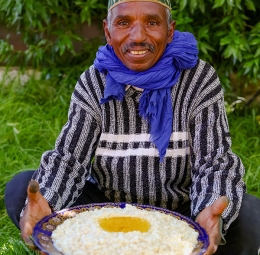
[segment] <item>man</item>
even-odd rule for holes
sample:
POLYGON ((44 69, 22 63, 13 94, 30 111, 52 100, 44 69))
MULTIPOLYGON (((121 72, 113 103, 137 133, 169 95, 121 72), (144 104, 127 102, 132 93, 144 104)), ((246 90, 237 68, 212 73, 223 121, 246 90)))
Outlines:
POLYGON ((260 225, 257 213, 260 209, 260 201, 255 197, 245 194, 245 186, 243 182, 244 169, 240 160, 230 149, 231 143, 225 111, 222 91, 217 75, 212 67, 197 57, 196 39, 189 33, 181 33, 175 30, 175 22, 171 20, 169 0, 121 0, 109 1, 108 17, 104 22, 104 29, 108 45, 100 48, 93 66, 81 75, 71 99, 68 120, 56 142, 55 150, 44 152, 39 170, 18 175, 7 185, 5 197, 6 207, 10 217, 21 230, 22 237, 27 244, 33 246, 30 237, 35 223, 52 211, 78 204, 112 201, 125 201, 131 203, 149 204, 174 210, 191 217, 204 227, 209 236, 210 244, 205 254, 235 254, 248 254, 256 255, 260 244, 258 230, 247 223, 260 225), (26 197, 26 187, 30 179, 37 180, 29 182, 28 191, 28 198, 25 209, 22 210, 26 197))

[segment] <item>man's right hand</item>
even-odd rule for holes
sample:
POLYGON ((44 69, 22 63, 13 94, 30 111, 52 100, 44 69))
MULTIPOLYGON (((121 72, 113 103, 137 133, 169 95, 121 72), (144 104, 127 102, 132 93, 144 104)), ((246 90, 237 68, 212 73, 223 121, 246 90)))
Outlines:
MULTIPOLYGON (((33 181, 30 181, 27 189, 28 201, 23 215, 21 219, 20 218, 19 227, 20 225, 22 239, 24 240, 25 244, 29 246, 30 248, 35 250, 36 248, 32 240, 31 241, 31 237, 35 224, 44 217, 48 215, 52 212, 47 201, 46 200, 42 195, 39 190, 39 185, 37 181, 31 180, 33 181)), ((40 254, 46 254, 41 252, 40 252, 40 254)))

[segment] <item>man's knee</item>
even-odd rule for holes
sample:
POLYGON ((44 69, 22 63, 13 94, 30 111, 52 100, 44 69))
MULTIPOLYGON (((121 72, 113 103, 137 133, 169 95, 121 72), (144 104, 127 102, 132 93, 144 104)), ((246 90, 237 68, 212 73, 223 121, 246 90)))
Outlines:
POLYGON ((27 195, 27 187, 30 180, 34 172, 33 170, 29 171, 22 172, 14 176, 6 185, 4 199, 6 210, 8 215, 15 225, 19 228, 20 213, 24 206, 27 195))
POLYGON ((223 255, 258 255, 258 251, 260 247, 260 199, 252 195, 248 194, 244 194, 241 207, 238 218, 232 223, 225 237, 227 244, 219 247, 216 255, 220 254, 223 255))

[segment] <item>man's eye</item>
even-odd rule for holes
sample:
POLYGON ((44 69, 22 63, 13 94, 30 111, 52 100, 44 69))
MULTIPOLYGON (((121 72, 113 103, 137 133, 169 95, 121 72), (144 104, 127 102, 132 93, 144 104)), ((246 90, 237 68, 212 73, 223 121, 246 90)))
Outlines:
POLYGON ((122 21, 118 22, 118 25, 123 26, 129 25, 128 24, 128 22, 126 21, 122 21))
POLYGON ((158 25, 158 22, 154 21, 150 21, 149 24, 150 26, 154 26, 158 25))

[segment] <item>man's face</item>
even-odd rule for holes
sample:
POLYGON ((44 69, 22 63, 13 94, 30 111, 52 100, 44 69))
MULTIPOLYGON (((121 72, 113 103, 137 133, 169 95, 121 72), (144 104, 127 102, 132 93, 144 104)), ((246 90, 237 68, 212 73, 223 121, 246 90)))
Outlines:
POLYGON ((104 20, 104 29, 107 41, 108 44, 112 46, 117 56, 127 68, 136 71, 143 71, 152 67, 159 59, 162 55, 168 43, 171 42, 175 26, 175 22, 172 22, 168 28, 168 24, 165 7, 159 4, 151 2, 127 2, 115 6, 111 11, 110 28, 107 20, 104 20))

